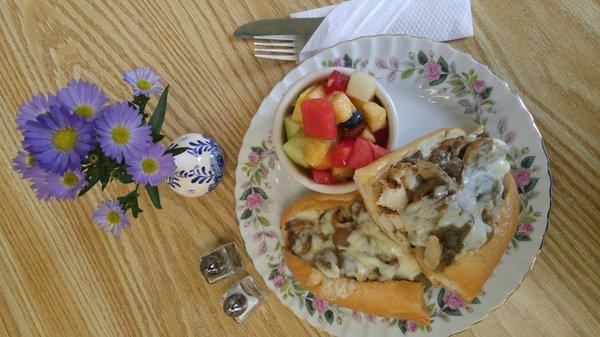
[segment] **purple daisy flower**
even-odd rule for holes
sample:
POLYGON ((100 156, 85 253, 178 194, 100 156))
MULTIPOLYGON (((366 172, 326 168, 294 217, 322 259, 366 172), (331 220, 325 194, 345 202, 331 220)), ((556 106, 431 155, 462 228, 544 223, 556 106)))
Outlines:
POLYGON ((149 184, 155 187, 167 177, 173 175, 175 168, 174 160, 171 154, 165 154, 165 148, 158 144, 153 144, 143 151, 132 156, 128 163, 129 166, 128 171, 131 175, 133 179, 142 184, 149 184))
POLYGON ((72 199, 76 198, 78 193, 87 183, 83 174, 78 168, 74 170, 68 170, 61 174, 51 172, 47 174, 46 179, 47 187, 51 195, 56 198, 61 200, 72 199))
POLYGON ((25 150, 19 150, 18 154, 14 157, 13 162, 13 168, 19 173, 20 173, 23 179, 30 179, 31 175, 30 171, 35 167, 36 163, 35 156, 31 155, 25 150))
POLYGON ((35 156, 40 167, 56 173, 62 173, 68 168, 74 169, 79 167, 81 161, 88 153, 92 148, 92 136, 93 124, 82 117, 70 113, 66 108, 57 106, 50 106, 49 113, 45 115, 38 116, 35 121, 31 121, 26 124, 24 131, 24 146, 29 153, 35 156))
POLYGON ((102 228, 107 231, 112 231, 115 236, 119 236, 123 228, 129 225, 129 220, 127 214, 122 210, 121 206, 118 202, 111 200, 106 200, 94 211, 92 216, 94 221, 102 228))
POLYGON ((49 185, 47 181, 48 172, 45 171, 36 165, 29 172, 29 178, 31 182, 31 187, 34 191, 38 199, 46 201, 49 201, 54 197, 50 189, 49 185))
POLYGON ((142 95, 148 97, 154 93, 162 93, 163 87, 160 81, 160 76, 156 75, 150 68, 138 68, 123 72, 123 80, 132 87, 135 96, 142 95))
POLYGON ((120 161, 125 157, 125 159, 138 152, 148 147, 151 142, 151 127, 147 125, 142 125, 142 115, 138 113, 137 108, 130 106, 125 101, 114 105, 101 116, 96 122, 96 129, 98 136, 98 140, 104 154, 117 160, 120 161))
POLYGON ((94 119, 102 114, 108 99, 107 95, 99 89, 98 85, 82 80, 73 80, 69 82, 68 87, 58 90, 57 97, 60 103, 68 108, 73 113, 86 118, 94 119))
POLYGON ((19 129, 23 130, 27 122, 34 121, 40 115, 48 113, 50 105, 56 105, 56 96, 52 94, 39 94, 22 103, 19 107, 19 113, 17 114, 16 121, 19 129))

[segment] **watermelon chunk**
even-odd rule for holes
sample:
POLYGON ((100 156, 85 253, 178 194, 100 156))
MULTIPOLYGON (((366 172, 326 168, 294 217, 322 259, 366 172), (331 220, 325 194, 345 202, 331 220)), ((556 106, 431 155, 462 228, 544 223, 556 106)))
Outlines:
POLYGON ((373 152, 373 156, 374 160, 376 160, 383 156, 384 156, 390 152, 390 151, 383 147, 377 145, 373 143, 371 143, 372 148, 373 152))
POLYGON ((335 180, 331 172, 322 170, 312 169, 311 172, 311 177, 314 182, 321 184, 335 184, 335 180))
POLYGON ((374 160, 373 153, 373 149, 370 142, 362 138, 357 138, 355 142, 351 153, 348 159, 348 166, 357 169, 361 168, 369 164, 374 160))
POLYGON ((337 167, 340 168, 348 166, 348 158, 349 158, 355 143, 355 139, 342 139, 333 147, 332 154, 332 163, 333 167, 337 167))
POLYGON ((318 98, 314 99, 310 99, 304 100, 301 104, 303 131, 309 137, 319 138, 329 140, 337 139, 337 127, 334 112, 333 105, 329 100, 322 98, 318 98))
POLYGON ((350 77, 335 70, 330 75, 325 85, 324 89, 326 94, 330 94, 336 91, 345 92, 348 86, 349 80, 350 82, 350 77))

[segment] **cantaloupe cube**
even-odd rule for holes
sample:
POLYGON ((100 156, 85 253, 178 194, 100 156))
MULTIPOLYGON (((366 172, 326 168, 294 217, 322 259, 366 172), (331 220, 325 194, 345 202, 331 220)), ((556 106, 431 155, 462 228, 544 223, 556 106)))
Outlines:
POLYGON ((363 116, 367 125, 371 132, 375 132, 387 126, 387 113, 385 109, 378 104, 373 102, 367 102, 362 106, 363 116))
POLYGON ((371 75, 367 73, 361 72, 354 72, 351 76, 346 90, 346 94, 359 100, 364 102, 368 102, 374 97, 376 89, 376 79, 371 75))

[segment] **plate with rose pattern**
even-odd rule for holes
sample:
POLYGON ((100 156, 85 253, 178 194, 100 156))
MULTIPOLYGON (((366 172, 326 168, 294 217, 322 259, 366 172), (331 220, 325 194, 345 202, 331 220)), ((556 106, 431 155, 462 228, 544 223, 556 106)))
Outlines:
POLYGON ((519 97, 492 71, 471 57, 446 44, 400 35, 381 35, 344 42, 323 51, 303 62, 274 87, 253 118, 240 150, 236 172, 236 211, 247 252, 266 284, 288 308, 314 326, 337 336, 443 336, 462 331, 485 317, 515 291, 531 267, 541 247, 546 230, 550 204, 551 181, 547 159, 540 134, 530 114, 519 97), (313 71, 332 66, 348 67, 371 73, 384 85, 395 104, 400 124, 398 147, 419 136, 441 127, 457 126, 470 130, 483 125, 492 136, 503 140, 510 145, 509 158, 512 173, 518 186, 520 205, 520 219, 518 228, 505 254, 480 293, 471 303, 465 303, 454 293, 441 288, 430 288, 424 295, 431 323, 423 327, 402 319, 378 317, 340 307, 314 296, 297 283, 284 263, 282 255, 282 236, 279 230, 279 218, 285 205, 309 191, 298 183, 284 170, 274 151, 271 134, 277 104, 289 87, 299 78, 313 71))

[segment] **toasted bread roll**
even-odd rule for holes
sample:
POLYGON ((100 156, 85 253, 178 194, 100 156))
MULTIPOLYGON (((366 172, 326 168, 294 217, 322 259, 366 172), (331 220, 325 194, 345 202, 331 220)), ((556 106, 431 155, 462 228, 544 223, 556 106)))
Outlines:
POLYGON ((421 273, 419 267, 409 255, 407 250, 394 242, 381 232, 363 207, 359 193, 351 193, 342 195, 328 195, 316 194, 303 197, 291 203, 282 214, 280 225, 286 241, 284 252, 285 262, 297 281, 317 297, 325 299, 332 303, 358 311, 385 317, 395 317, 412 320, 421 324, 428 324, 428 315, 425 309, 421 283, 397 278, 413 279, 421 273), (324 257, 330 258, 334 262, 322 261, 324 257))
POLYGON ((506 160, 507 145, 482 133, 466 134, 463 130, 455 128, 444 128, 428 134, 356 171, 354 178, 367 209, 382 230, 400 244, 413 247, 413 253, 423 272, 433 283, 455 291, 469 303, 483 286, 502 256, 517 226, 519 209, 517 190, 506 160))

